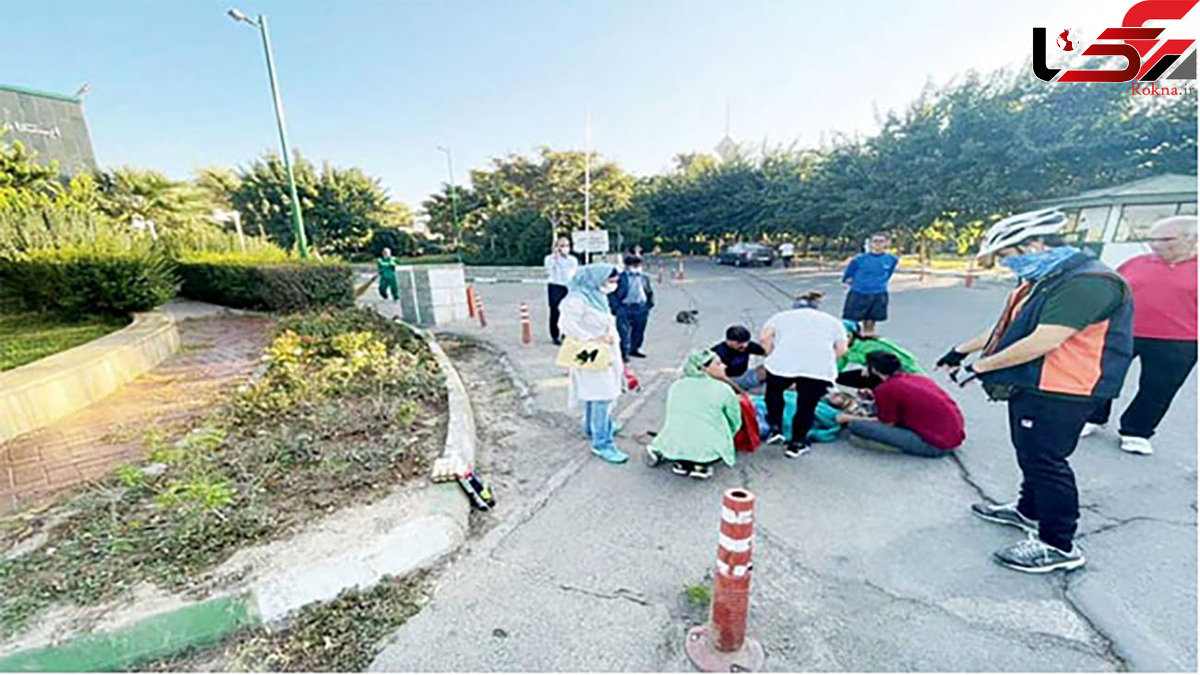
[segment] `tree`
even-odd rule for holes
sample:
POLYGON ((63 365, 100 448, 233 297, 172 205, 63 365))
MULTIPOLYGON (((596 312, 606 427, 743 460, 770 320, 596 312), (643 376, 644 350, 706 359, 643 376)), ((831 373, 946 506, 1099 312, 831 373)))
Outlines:
POLYGON ((117 169, 96 171, 95 178, 98 189, 98 205, 101 211, 121 224, 139 226, 139 221, 153 224, 153 231, 185 230, 212 226, 206 219, 213 205, 204 192, 190 184, 170 179, 160 172, 123 167, 117 169))
MULTIPOLYGON (((357 168, 341 169, 326 163, 318 174, 312 164, 297 154, 292 164, 304 220, 306 236, 313 247, 329 254, 348 255, 367 250, 376 230, 412 224, 411 212, 404 205, 391 201, 377 179, 357 168)), ((294 247, 295 236, 286 171, 278 155, 270 154, 238 172, 236 185, 230 193, 229 200, 232 206, 241 213, 247 228, 261 228, 273 241, 286 248, 294 247)))

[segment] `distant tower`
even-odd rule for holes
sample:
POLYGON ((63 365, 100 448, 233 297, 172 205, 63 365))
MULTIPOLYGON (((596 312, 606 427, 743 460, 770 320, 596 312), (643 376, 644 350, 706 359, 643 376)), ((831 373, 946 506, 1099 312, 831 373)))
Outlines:
POLYGON ((726 104, 726 108, 725 131, 724 136, 716 146, 715 151, 717 155, 721 160, 726 162, 730 161, 738 156, 738 144, 730 137, 730 105, 727 97, 726 104))

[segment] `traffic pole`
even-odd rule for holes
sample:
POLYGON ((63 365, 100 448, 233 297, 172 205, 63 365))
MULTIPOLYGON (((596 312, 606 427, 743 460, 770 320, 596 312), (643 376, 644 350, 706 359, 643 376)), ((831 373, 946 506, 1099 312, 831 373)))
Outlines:
POLYGON ((478 317, 481 328, 486 328, 487 324, 484 311, 484 304, 480 295, 476 294, 475 296, 476 308, 476 313, 478 317))
POLYGON ((708 623, 689 630, 685 644, 685 651, 692 662, 699 670, 706 672, 760 671, 764 661, 764 653, 760 643, 747 635, 746 627, 749 604, 750 573, 752 568, 753 523, 755 495, 746 489, 731 489, 724 492, 712 601, 708 623))
POLYGON ((466 284, 466 290, 469 318, 472 319, 476 317, 476 298, 473 286, 473 284, 466 284))
POLYGON ((527 303, 522 301, 519 309, 521 328, 521 341, 524 346, 532 343, 532 332, 530 311, 527 303))

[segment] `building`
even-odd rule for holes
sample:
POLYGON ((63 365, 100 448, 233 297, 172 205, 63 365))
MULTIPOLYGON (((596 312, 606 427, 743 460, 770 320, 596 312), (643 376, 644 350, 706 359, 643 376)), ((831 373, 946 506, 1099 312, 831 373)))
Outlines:
POLYGON ((1066 212, 1069 218, 1068 232, 1079 232, 1081 243, 1098 252, 1102 261, 1114 268, 1130 258, 1151 251, 1145 241, 1152 224, 1161 219, 1176 214, 1197 215, 1197 177, 1192 175, 1164 174, 1107 188, 1089 191, 1074 196, 1037 202, 1031 206, 1037 208, 1056 207, 1066 212))
POLYGON ((0 142, 20 141, 26 148, 36 154, 35 161, 42 163, 57 162, 61 174, 70 175, 94 170, 97 166, 80 98, 44 92, 17 86, 0 85, 0 142))

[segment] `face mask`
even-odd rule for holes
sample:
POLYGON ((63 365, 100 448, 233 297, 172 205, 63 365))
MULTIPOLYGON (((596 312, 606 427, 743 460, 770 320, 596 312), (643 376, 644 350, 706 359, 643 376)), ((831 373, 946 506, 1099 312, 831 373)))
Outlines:
POLYGON ((601 292, 606 294, 610 294, 616 291, 617 287, 617 283, 613 282, 605 282, 600 288, 601 292))
POLYGON ((1068 246, 1062 246, 1037 252, 1007 257, 1000 260, 1000 264, 1013 271, 1017 276, 1026 281, 1037 281, 1055 270, 1063 262, 1080 251, 1074 247, 1068 246))

